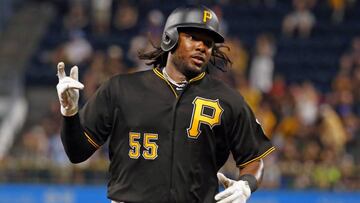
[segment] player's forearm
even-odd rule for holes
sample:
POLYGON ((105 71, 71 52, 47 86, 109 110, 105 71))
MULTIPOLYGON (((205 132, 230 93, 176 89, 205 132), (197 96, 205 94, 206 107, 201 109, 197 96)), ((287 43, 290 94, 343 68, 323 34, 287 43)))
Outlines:
POLYGON ((86 136, 84 136, 84 132, 82 127, 80 121, 78 114, 75 115, 70 117, 63 117, 63 121, 61 133, 61 139, 66 153, 68 157, 72 163, 79 163, 84 161, 90 157, 96 150, 96 148, 88 142, 86 136))
POLYGON ((256 161, 255 161, 248 164, 242 168, 240 170, 240 178, 248 181, 250 185, 251 184, 256 184, 251 186, 252 190, 253 193, 261 183, 263 174, 264 168, 263 160, 261 159, 256 161), (251 177, 255 177, 254 181, 253 178, 251 177), (249 175, 250 175, 252 176, 248 176, 249 175))

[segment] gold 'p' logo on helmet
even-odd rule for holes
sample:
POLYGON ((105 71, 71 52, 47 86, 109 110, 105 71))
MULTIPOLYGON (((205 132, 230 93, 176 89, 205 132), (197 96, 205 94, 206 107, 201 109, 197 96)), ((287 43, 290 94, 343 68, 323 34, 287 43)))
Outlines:
POLYGON ((203 13, 203 22, 206 23, 208 19, 209 20, 212 19, 212 13, 210 11, 206 10, 204 10, 203 13))

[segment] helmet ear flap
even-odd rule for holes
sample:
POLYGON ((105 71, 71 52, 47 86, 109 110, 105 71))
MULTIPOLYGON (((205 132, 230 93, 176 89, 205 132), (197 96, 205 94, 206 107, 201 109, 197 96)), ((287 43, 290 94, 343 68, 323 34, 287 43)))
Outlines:
POLYGON ((163 33, 161 45, 161 49, 166 52, 169 51, 174 48, 178 41, 178 38, 179 36, 177 28, 172 28, 167 30, 163 33))
POLYGON ((171 43, 171 39, 169 35, 167 34, 169 33, 165 33, 164 37, 163 42, 165 45, 169 45, 171 43))

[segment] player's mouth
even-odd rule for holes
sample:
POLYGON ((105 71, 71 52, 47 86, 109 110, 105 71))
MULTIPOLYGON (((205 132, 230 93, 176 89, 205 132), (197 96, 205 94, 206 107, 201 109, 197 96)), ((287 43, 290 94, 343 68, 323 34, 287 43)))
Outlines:
POLYGON ((202 66, 205 62, 205 57, 201 55, 192 55, 191 57, 193 61, 195 64, 195 65, 200 66, 202 66))

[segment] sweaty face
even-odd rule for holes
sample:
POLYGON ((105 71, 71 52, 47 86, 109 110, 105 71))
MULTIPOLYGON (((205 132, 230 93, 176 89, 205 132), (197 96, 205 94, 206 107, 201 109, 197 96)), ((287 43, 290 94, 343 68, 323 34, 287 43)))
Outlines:
POLYGON ((177 47, 173 54, 172 61, 178 71, 185 75, 187 78, 191 78, 197 75, 202 72, 203 72, 204 68, 207 64, 209 62, 214 44, 214 40, 209 33, 193 30, 181 30, 179 34, 178 46, 177 47))

